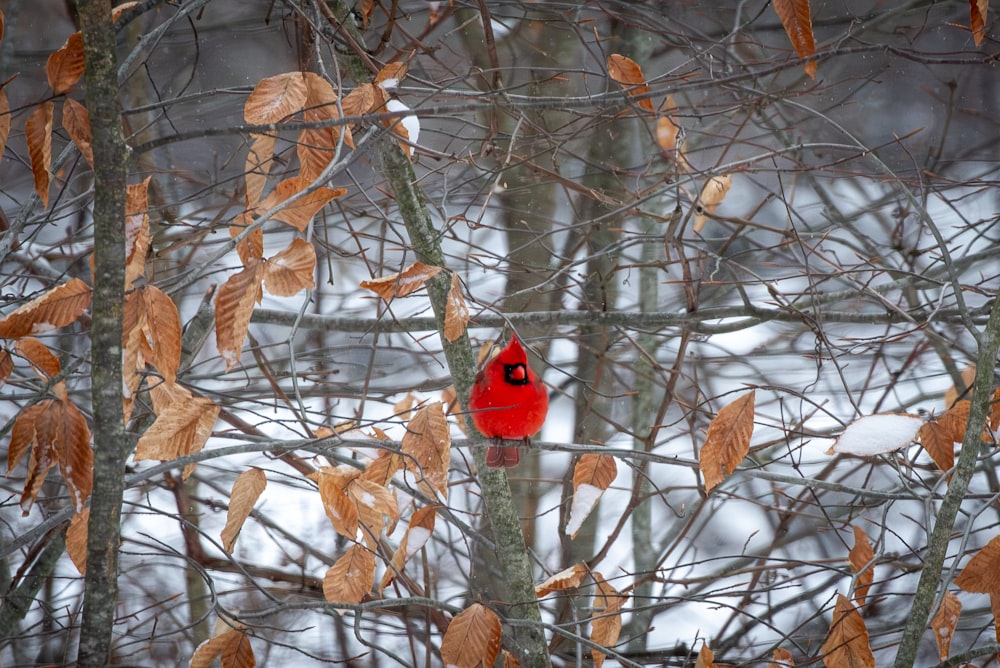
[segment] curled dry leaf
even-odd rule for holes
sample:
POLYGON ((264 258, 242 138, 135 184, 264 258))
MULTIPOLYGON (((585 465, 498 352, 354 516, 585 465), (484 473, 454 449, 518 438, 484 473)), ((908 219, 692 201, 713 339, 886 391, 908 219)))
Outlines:
POLYGON ((42 201, 43 206, 47 208, 49 197, 51 157, 51 144, 54 106, 51 100, 40 104, 30 115, 25 124, 25 134, 34 181, 35 189, 42 201))
POLYGON ((608 455, 589 453, 581 456, 574 469, 573 482, 574 491, 570 513, 565 530, 566 534, 575 537, 583 523, 596 505, 600 498, 617 476, 617 466, 614 458, 608 455))
POLYGON ((885 413, 862 417, 850 423, 831 448, 829 452, 862 456, 871 456, 892 452, 913 443, 923 422, 921 417, 905 414, 885 413))
POLYGON ((853 668, 875 668, 875 662, 870 646, 869 637, 863 619, 858 611, 845 596, 838 594, 830 629, 822 647, 824 665, 828 668, 842 668, 846 666, 853 668))
POLYGON ((312 289, 316 286, 314 278, 316 262, 316 256, 314 246, 302 239, 296 238, 288 247, 266 261, 263 276, 264 287, 274 296, 290 297, 305 289, 312 289))
POLYGON ((88 528, 90 507, 88 506, 73 515, 66 533, 66 551, 72 562, 82 576, 86 574, 86 567, 88 528))
POLYGON ((92 290, 82 280, 74 278, 50 290, 10 313, 0 321, 0 338, 19 338, 27 335, 47 332, 75 322, 85 311, 90 304, 92 290))
POLYGON ((61 47, 50 55, 46 64, 46 74, 50 87, 57 96, 66 92, 79 81, 84 72, 83 40, 80 32, 73 32, 61 47))
POLYGON ((941 661, 945 661, 950 656, 950 646, 959 618, 962 606, 958 598, 951 591, 946 591, 944 595, 940 606, 931 621, 931 625, 941 661))
POLYGON ((274 155, 275 139, 274 135, 253 134, 246 161, 244 175, 246 193, 245 198, 246 207, 250 209, 257 205, 263 193, 274 155))
POLYGON ((323 580, 323 590, 325 599, 330 603, 339 603, 356 604, 361 602, 365 596, 371 593, 374 583, 375 557, 374 553, 361 544, 354 544, 328 570, 323 580))
MULTIPOLYGON (((815 45, 811 21, 809 0, 773 0, 772 5, 783 25, 794 49, 801 59, 815 55, 815 45)), ((811 78, 815 78, 817 66, 816 61, 810 61, 803 64, 804 70, 811 78)))
MULTIPOLYGON (((599 645, 606 647, 612 647, 617 644, 622 626, 621 610, 628 597, 619 592, 603 578, 602 574, 594 571, 593 576, 597 590, 594 596, 592 607, 593 611, 590 640, 599 645)), ((592 647, 591 652, 595 668, 601 668, 606 657, 605 653, 592 647)))
POLYGON ((43 379, 49 379, 59 374, 61 367, 59 360, 43 343, 32 337, 26 337, 17 341, 14 348, 15 353, 27 360, 43 379))
POLYGON ((945 408, 947 409, 953 406, 958 399, 963 398, 972 386, 976 377, 976 366, 971 364, 965 367, 960 375, 960 380, 962 387, 960 388, 954 384, 946 390, 944 396, 945 408))
POLYGON ((479 603, 475 603, 452 619, 444 636, 441 647, 442 660, 446 666, 458 668, 491 668, 499 652, 501 636, 501 622, 495 613, 479 603))
POLYGON ((63 101, 62 120, 62 125, 86 161, 93 167, 92 134, 89 119, 89 113, 85 107, 74 99, 68 97, 63 101))
POLYGON ((786 648, 776 648, 772 654, 772 661, 768 663, 767 668, 790 668, 795 665, 791 654, 786 648))
POLYGON ((2 161, 10 131, 11 123, 10 106, 8 97, 5 89, 0 86, 0 161, 2 161))
POLYGON ((460 281, 457 274, 452 273, 451 284, 447 298, 444 325, 444 336, 450 342, 454 342, 465 332, 470 316, 469 310, 462 294, 460 281))
POLYGON ((753 430, 755 391, 751 391, 722 408, 710 424, 707 431, 705 443, 702 447, 699 456, 699 464, 704 480, 706 491, 710 491, 736 469, 748 452, 753 430))
POLYGON ((435 509, 431 506, 426 506, 416 510, 411 517, 406 531, 402 539, 382 577, 378 588, 380 592, 394 580, 398 573, 402 571, 405 565, 427 542, 433 533, 436 515, 435 509))
POLYGON ((317 474, 317 481, 322 502, 326 513, 335 531, 342 536, 352 541, 356 541, 359 522, 358 512, 353 501, 343 490, 337 476, 322 471, 317 474))
POLYGON ((217 292, 215 300, 216 320, 216 339, 217 347, 227 365, 227 371, 239 365, 240 354, 254 307, 260 301, 262 294, 262 280, 264 269, 264 262, 256 259, 239 272, 229 277, 217 292))
POLYGON ((401 272, 386 276, 360 282, 360 287, 373 291, 380 296, 383 300, 388 301, 396 297, 404 297, 424 287, 427 281, 443 271, 443 267, 427 265, 420 262, 415 262, 401 272))
POLYGON ((706 641, 703 645, 696 658, 695 668, 716 668, 716 664, 714 662, 714 653, 708 646, 706 641))
POLYGON ((239 475, 234 482, 231 492, 226 522, 220 536, 224 550, 231 555, 237 538, 245 522, 261 494, 265 489, 267 481, 264 471, 254 466, 239 475))
MULTIPOLYGON (((607 60, 608 71, 611 78, 625 88, 630 96, 645 95, 649 90, 640 67, 636 62, 625 56, 618 54, 611 54, 607 60)), ((652 112, 653 106, 650 98, 639 99, 637 103, 642 109, 652 112)))
POLYGON ((989 4, 989 0, 969 0, 970 14, 970 27, 975 45, 979 46, 984 38, 985 34, 986 18, 989 4))
POLYGON ((712 214, 725 198, 732 184, 732 178, 731 174, 712 176, 704 186, 697 202, 693 231, 697 233, 702 230, 707 220, 707 214, 712 214))
POLYGON ((583 563, 578 563, 557 573, 556 573, 535 587, 536 596, 540 598, 550 593, 579 587, 588 572, 586 567, 583 563))
POLYGON ((307 100, 307 85, 301 72, 289 72, 265 78, 259 81, 245 103, 244 116, 248 124, 272 124, 281 121, 302 110, 307 100))
POLYGON ((854 545, 849 554, 849 563, 856 578, 854 597, 859 607, 863 608, 874 577, 874 552, 870 541, 867 535, 860 527, 853 526, 854 545))
POLYGON ((137 278, 144 275, 146 257, 151 244, 151 236, 149 228, 148 205, 148 187, 152 177, 148 177, 140 183, 128 185, 126 192, 126 215, 125 222, 126 244, 126 285, 130 287, 137 278))
POLYGON ((395 61, 388 64, 379 71, 375 78, 373 83, 380 85, 387 89, 394 88, 405 78, 407 71, 407 66, 405 62, 395 61))
POLYGON ((241 624, 234 627, 228 625, 220 621, 216 626, 214 635, 200 644, 192 655, 188 668, 209 668, 218 657, 223 668, 251 668, 256 664, 250 640, 241 624))

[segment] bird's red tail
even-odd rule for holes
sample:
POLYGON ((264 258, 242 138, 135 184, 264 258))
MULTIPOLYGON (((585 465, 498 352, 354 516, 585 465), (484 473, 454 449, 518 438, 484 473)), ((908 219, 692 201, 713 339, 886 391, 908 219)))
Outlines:
POLYGON ((487 466, 494 467, 511 467, 516 466, 519 462, 519 449, 515 446, 508 446, 496 445, 490 444, 486 454, 486 460, 487 466))

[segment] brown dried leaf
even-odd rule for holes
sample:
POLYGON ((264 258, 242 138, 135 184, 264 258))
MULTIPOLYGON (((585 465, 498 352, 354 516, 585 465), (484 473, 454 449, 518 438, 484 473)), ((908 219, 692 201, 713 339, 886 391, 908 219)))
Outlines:
POLYGON ((0 385, 4 384, 14 368, 14 364, 10 352, 4 349, 0 349, 0 385))
POLYGON ((377 542, 386 526, 386 517, 393 525, 398 519, 398 510, 396 498, 388 489, 370 480, 359 477, 353 480, 346 488, 347 494, 353 502, 357 510, 363 540, 374 550, 377 546, 377 542))
POLYGON ((444 325, 444 336, 450 342, 454 342, 465 332, 470 316, 469 310, 462 294, 461 287, 457 274, 452 273, 451 284, 447 298, 444 325))
POLYGON ((192 655, 189 664, 189 668, 209 668, 218 657, 222 668, 253 668, 255 661, 249 637, 241 626, 234 628, 220 622, 217 626, 215 634, 210 638, 200 644, 192 655))
POLYGON ((52 131, 54 106, 50 99, 42 103, 31 113, 25 124, 25 134, 34 181, 35 190, 41 199, 44 207, 48 207, 50 180, 52 131))
POLYGON ((1000 594, 1000 534, 988 543, 972 558, 955 579, 954 584, 964 591, 975 593, 1000 594))
POLYGON ((682 128, 674 122, 671 116, 676 113, 678 109, 674 100, 673 95, 667 95, 660 108, 656 126, 656 136, 658 145, 668 158, 674 160, 676 156, 677 147, 677 140, 682 128))
MULTIPOLYGON (((631 96, 647 94, 649 90, 640 67, 636 62, 625 56, 618 54, 611 54, 606 61, 610 77, 628 91, 631 96)), ((640 107, 648 111, 653 112, 653 106, 650 99, 646 98, 636 102, 640 107)))
POLYGON ((536 596, 540 598, 552 592, 577 588, 589 572, 585 565, 581 563, 577 563, 572 566, 554 574, 535 587, 536 596))
POLYGON ((984 38, 985 34, 985 27, 988 8, 989 0, 969 0, 970 14, 970 26, 975 45, 979 46, 984 38))
POLYGON ((860 613, 845 596, 838 594, 830 630, 822 647, 824 665, 828 668, 875 668, 875 661, 869 642, 869 636, 860 613))
POLYGON ((736 469, 748 452, 753 429, 755 391, 750 391, 721 409, 708 428, 705 442, 700 452, 700 467, 705 483, 706 491, 710 491, 736 469))
POLYGON ((388 566, 385 571, 379 584, 378 591, 380 592, 394 580, 398 573, 402 571, 406 563, 426 544, 433 532, 435 523, 436 512, 433 506, 426 506, 416 510, 411 517, 406 531, 388 566))
POLYGON ((239 365, 240 354, 254 307, 260 301, 262 293, 262 278, 264 270, 264 262, 256 259, 241 271, 229 277, 217 292, 215 301, 216 319, 216 341, 219 352, 225 361, 229 370, 239 365))
POLYGON ((301 177, 291 177, 278 183, 274 190, 258 204, 256 211, 261 214, 280 205, 285 205, 274 213, 271 218, 292 226, 303 232, 316 214, 332 200, 346 194, 346 189, 341 188, 335 189, 319 187, 285 204, 291 198, 306 189, 312 183, 301 177))
POLYGON ((707 220, 707 214, 714 213, 719 204, 723 201, 731 186, 732 180, 731 174, 712 176, 704 186, 696 206, 696 213, 692 230, 697 233, 702 230, 707 220))
POLYGON ((174 384, 179 366, 182 350, 182 328, 178 311, 172 299, 158 288, 152 285, 147 285, 137 290, 141 299, 142 308, 140 350, 144 359, 155 367, 167 383, 174 384))
POLYGON ((86 161, 93 167, 92 134, 89 119, 89 113, 85 106, 68 96, 63 102, 62 117, 62 125, 86 161))
POLYGON ((8 450, 8 464, 7 473, 10 474, 36 440, 35 424, 51 404, 53 400, 45 400, 21 410, 15 418, 11 433, 11 441, 8 450))
POLYGON ((918 438, 923 448, 942 472, 950 470, 954 464, 955 452, 955 447, 950 428, 947 428, 937 420, 932 420, 922 424, 918 432, 918 438))
POLYGON ((716 668, 717 666, 714 661, 714 652, 708 647, 707 643, 704 643, 696 658, 695 668, 716 668))
POLYGON ((251 209, 259 202, 264 190, 274 155, 274 150, 276 138, 272 135, 258 134, 251 134, 253 140, 249 148, 245 166, 244 176, 246 192, 245 196, 246 208, 251 209))
POLYGON ((15 353, 27 360, 44 379, 51 378, 59 374, 61 367, 59 360, 43 343, 32 337, 26 337, 17 341, 14 348, 15 353))
MULTIPOLYGON (((370 462, 364 471, 361 475, 362 478, 369 480, 384 487, 388 487, 395 473, 401 468, 402 464, 401 457, 395 453, 387 451, 383 451, 374 460, 370 462)), ((379 435, 380 438, 385 435, 379 435)))
MULTIPOLYGON (((590 640, 599 645, 609 648, 617 644, 622 627, 621 610, 628 597, 619 592, 603 578, 602 574, 594 571, 593 576, 597 588, 592 605, 594 617, 591 622, 591 629, 590 640)), ((601 668, 606 655, 597 649, 591 649, 592 656, 595 668, 601 668)))
POLYGON ((992 593, 988 596, 990 596, 991 611, 994 617, 995 636, 998 641, 1000 641, 1000 595, 992 593))
POLYGON ((360 282, 360 287, 373 291, 383 299, 388 301, 396 297, 404 297, 424 287, 427 281, 442 271, 443 267, 427 265, 416 261, 403 271, 391 275, 360 282))
POLYGON ((81 279, 73 278, 67 282, 50 290, 12 312, 0 321, 0 338, 19 338, 27 335, 47 332, 69 324, 77 320, 89 306, 91 297, 91 289, 81 279))
POLYGON ((962 606, 957 596, 950 592, 945 592, 940 606, 931 621, 931 625, 937 646, 940 660, 944 662, 950 655, 950 646, 959 618, 962 606))
POLYGON ((134 457, 134 461, 149 460, 168 461, 201 451, 209 437, 221 408, 208 398, 196 396, 185 402, 177 401, 167 405, 153 423, 139 439, 134 457))
POLYGON ((573 480, 573 497, 570 512, 565 531, 569 535, 574 538, 579 531, 583 523, 617 475, 617 466, 614 458, 608 455, 589 453, 580 457, 574 469, 573 480))
POLYGON ((302 239, 295 238, 289 246, 274 256, 265 261, 265 268, 263 276, 264 287, 274 296, 289 297, 304 289, 312 289, 316 286, 314 278, 316 263, 316 256, 314 246, 302 239))
POLYGON ((236 540, 245 522, 261 494, 265 489, 267 481, 264 471, 255 467, 251 468, 241 473, 235 480, 231 491, 226 523, 221 532, 221 539, 223 546, 227 553, 232 554, 236 540))
MULTIPOLYGON (((815 55, 815 45, 811 21, 809 0, 773 0, 772 4, 788 35, 793 48, 801 59, 815 55)), ((811 78, 815 78, 817 64, 814 60, 803 64, 804 70, 811 78)))
POLYGON ((356 604, 361 602, 365 596, 371 593, 374 581, 375 557, 374 553, 361 544, 354 544, 347 551, 327 572, 323 580, 323 590, 325 598, 329 603, 339 603, 356 604))
POLYGON ((9 99, 4 88, 0 88, 0 161, 2 161, 10 131, 11 124, 11 120, 9 99))
POLYGON ((768 664, 766 668, 789 668, 795 665, 792 655, 787 649, 781 648, 776 648, 772 654, 772 662, 768 664))
POLYGON ((433 497, 436 490, 445 499, 448 491, 447 482, 448 470, 450 462, 450 432, 441 402, 432 402, 419 409, 407 423, 407 431, 402 438, 401 445, 405 457, 404 466, 406 470, 416 472, 419 476, 418 485, 433 497))
POLYGON ((380 70, 374 79, 373 83, 384 85, 385 89, 394 87, 391 82, 395 81, 396 83, 400 82, 405 78, 407 71, 407 66, 405 62, 395 61, 388 64, 380 70))
POLYGON ((151 242, 151 236, 149 228, 148 207, 148 187, 152 177, 148 177, 139 183, 128 185, 126 195, 126 217, 125 221, 126 241, 126 285, 131 286, 135 279, 144 275, 146 258, 151 242))
POLYGON ((369 112, 375 103, 375 87, 368 83, 358 84, 358 86, 342 99, 341 106, 345 117, 354 117, 361 116, 369 112))
POLYGON ((359 518, 357 509, 351 498, 344 492, 339 483, 338 477, 325 472, 320 472, 317 481, 324 509, 334 528, 337 533, 352 541, 357 540, 357 534, 359 518))
POLYGON ((279 122, 302 110, 307 100, 307 86, 301 72, 289 72, 265 78, 260 80, 246 101, 244 108, 244 117, 248 124, 270 124, 279 122))
MULTIPOLYGON (((263 229, 257 225, 249 233, 236 243, 236 248, 242 264, 247 267, 255 261, 263 259, 263 229)), ((235 240, 248 227, 253 223, 253 213, 246 211, 233 220, 229 228, 230 237, 235 240)))
POLYGON ((865 604, 867 595, 874 578, 874 553, 873 548, 867 535, 860 527, 853 526, 854 545, 849 554, 849 562, 852 572, 856 574, 856 581, 854 598, 858 606, 863 608, 865 604))
POLYGON ((90 507, 88 506, 73 515, 66 533, 66 551, 72 562, 81 575, 86 575, 87 544, 90 507))
POLYGON ((501 622, 493 611, 478 603, 475 603, 452 619, 444 636, 441 647, 442 660, 445 665, 457 668, 491 668, 499 652, 501 637, 501 622))
POLYGON ((63 45, 49 56, 46 66, 46 73, 50 87, 57 96, 64 93, 77 83, 84 72, 84 60, 82 36, 80 32, 73 32, 63 45))

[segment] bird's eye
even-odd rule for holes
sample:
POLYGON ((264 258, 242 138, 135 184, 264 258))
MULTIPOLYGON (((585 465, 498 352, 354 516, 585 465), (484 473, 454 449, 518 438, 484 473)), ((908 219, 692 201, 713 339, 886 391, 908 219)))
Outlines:
POLYGON ((528 383, 527 369, 525 364, 515 364, 511 365, 504 365, 505 373, 505 382, 516 385, 522 385, 528 383))

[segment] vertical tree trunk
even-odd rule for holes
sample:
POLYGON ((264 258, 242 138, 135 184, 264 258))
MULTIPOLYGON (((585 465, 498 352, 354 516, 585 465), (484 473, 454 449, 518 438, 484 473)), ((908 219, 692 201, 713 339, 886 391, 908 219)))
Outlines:
POLYGON ((94 481, 91 503, 82 625, 78 659, 79 666, 103 666, 109 664, 118 588, 120 521, 124 482, 124 465, 131 449, 123 425, 121 364, 122 319, 125 272, 124 214, 128 155, 122 131, 117 79, 116 41, 109 0, 81 0, 78 4, 85 59, 86 100, 92 129, 95 170, 94 231, 95 236, 91 339, 94 457, 94 481))

